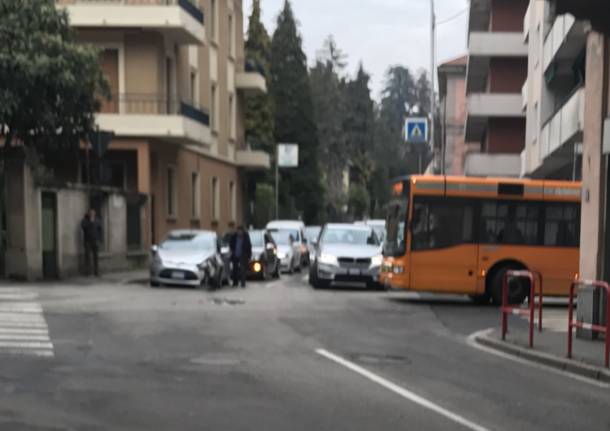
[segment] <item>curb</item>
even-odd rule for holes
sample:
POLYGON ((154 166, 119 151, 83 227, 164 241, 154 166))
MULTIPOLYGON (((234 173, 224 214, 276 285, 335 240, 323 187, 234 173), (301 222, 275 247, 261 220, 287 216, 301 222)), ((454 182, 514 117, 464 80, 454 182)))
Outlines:
POLYGON ((564 358, 554 355, 518 346, 509 342, 499 340, 487 334, 483 335, 477 335, 474 339, 477 343, 488 348, 494 349, 514 356, 577 375, 606 383, 610 383, 610 371, 603 368, 583 363, 572 359, 564 358))

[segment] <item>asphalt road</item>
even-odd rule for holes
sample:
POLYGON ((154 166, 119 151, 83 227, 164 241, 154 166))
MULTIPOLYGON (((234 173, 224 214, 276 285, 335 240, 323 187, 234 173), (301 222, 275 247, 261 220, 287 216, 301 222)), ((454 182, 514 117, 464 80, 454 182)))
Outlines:
POLYGON ((152 289, 143 285, 0 285, 0 430, 271 430, 539 430, 610 429, 610 389, 481 351, 469 345, 468 336, 478 330, 498 326, 497 309, 471 305, 465 298, 425 296, 354 290, 312 290, 300 275, 266 283, 250 283, 246 290, 227 288, 214 292, 175 288, 152 289), (32 335, 27 342, 16 341, 22 332, 32 335))

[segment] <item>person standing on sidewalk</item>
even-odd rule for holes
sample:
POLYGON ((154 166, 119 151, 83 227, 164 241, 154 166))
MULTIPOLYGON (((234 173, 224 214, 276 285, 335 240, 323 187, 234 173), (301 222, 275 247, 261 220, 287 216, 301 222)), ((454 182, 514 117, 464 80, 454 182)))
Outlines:
POLYGON ((233 272, 232 270, 233 287, 236 287, 240 283, 242 288, 246 288, 246 277, 249 263, 252 253, 251 241, 249 235, 245 230, 243 226, 240 226, 232 237, 230 243, 230 247, 233 272))
POLYGON ((81 228, 83 235, 85 254, 85 269, 87 277, 91 275, 91 269, 93 266, 93 272, 96 277, 99 277, 99 246, 102 236, 102 229, 101 224, 96 217, 96 212, 94 209, 90 209, 85 215, 81 223, 81 228))

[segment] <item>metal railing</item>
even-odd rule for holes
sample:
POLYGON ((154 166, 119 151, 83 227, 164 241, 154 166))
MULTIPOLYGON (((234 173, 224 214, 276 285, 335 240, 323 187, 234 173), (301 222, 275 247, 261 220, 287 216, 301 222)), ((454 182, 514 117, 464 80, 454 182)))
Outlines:
POLYGON ((541 273, 537 271, 521 270, 510 270, 505 273, 503 280, 501 313, 502 317, 501 323, 502 327, 502 340, 506 340, 506 335, 508 331, 508 314, 523 315, 528 316, 529 324, 528 344, 530 348, 533 348, 534 340, 535 313, 536 307, 536 294, 538 294, 538 330, 542 333, 543 291, 543 278, 541 273), (529 299, 528 308, 522 308, 518 305, 511 305, 509 301, 509 280, 512 278, 520 278, 529 280, 530 285, 529 292, 529 299))
POLYGON ((175 97, 168 97, 162 94, 140 93, 121 93, 112 95, 109 101, 102 101, 101 113, 133 114, 154 115, 182 115, 202 124, 209 125, 209 117, 208 113, 192 103, 175 97))

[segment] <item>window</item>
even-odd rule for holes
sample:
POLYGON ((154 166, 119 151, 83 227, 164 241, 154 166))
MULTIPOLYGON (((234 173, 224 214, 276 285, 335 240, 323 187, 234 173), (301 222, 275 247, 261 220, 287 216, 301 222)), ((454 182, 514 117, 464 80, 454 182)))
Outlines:
POLYGON ((236 221, 237 216, 236 211, 236 189, 235 184, 232 180, 229 185, 229 208, 230 220, 232 221, 236 221))
POLYGON ((406 250, 405 235, 405 226, 408 210, 408 200, 407 196, 405 196, 388 203, 386 222, 387 230, 387 235, 384 244, 384 254, 387 256, 403 256, 406 250))
POLYGON ((495 244, 536 245, 540 243, 539 238, 540 204, 532 202, 507 202, 495 201, 493 202, 483 202, 481 209, 481 243, 495 244))
POLYGON ((580 209, 577 203, 571 203, 569 204, 547 204, 545 211, 545 223, 544 244, 548 246, 573 247, 578 247, 580 243, 580 209))
POLYGON ((213 41, 217 41, 217 27, 216 23, 217 15, 217 0, 211 0, 210 15, 210 22, 211 40, 213 41))
POLYGON ((230 139, 235 139, 236 134, 235 125, 235 99, 234 94, 231 93, 229 96, 229 115, 230 135, 230 139))
POLYGON ((211 215, 213 221, 218 221, 220 218, 219 192, 219 182, 218 178, 214 177, 212 179, 211 208, 211 215))
POLYGON ((212 131, 216 132, 218 129, 218 122, 217 113, 218 103, 217 84, 213 82, 211 86, 210 107, 210 119, 212 127, 212 131))
POLYGON ((198 172, 193 172, 191 176, 191 204, 192 206, 191 211, 191 215, 193 219, 199 219, 200 215, 200 177, 198 172))
POLYGON ((171 166, 167 168, 166 191, 166 201, 167 215, 170 217, 175 217, 177 212, 176 209, 177 204, 176 187, 176 179, 175 168, 171 166))
POLYGON ((229 42, 229 55, 231 58, 235 58, 235 32, 233 15, 229 13, 228 20, 229 42))
POLYGON ((198 91, 197 74, 195 71, 191 71, 190 76, 190 84, 191 98, 190 102, 195 106, 199 106, 198 99, 199 99, 198 95, 198 91))
POLYGON ((420 201, 415 201, 413 214, 412 245, 412 250, 424 250, 445 248, 473 241, 473 205, 463 202, 450 202, 446 200, 438 201, 420 201))

